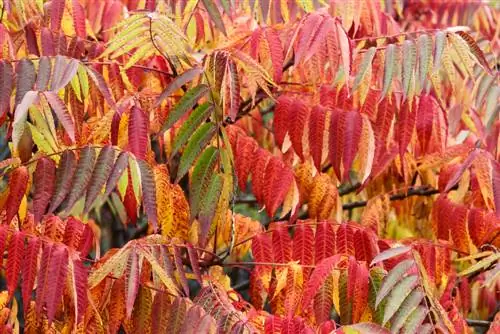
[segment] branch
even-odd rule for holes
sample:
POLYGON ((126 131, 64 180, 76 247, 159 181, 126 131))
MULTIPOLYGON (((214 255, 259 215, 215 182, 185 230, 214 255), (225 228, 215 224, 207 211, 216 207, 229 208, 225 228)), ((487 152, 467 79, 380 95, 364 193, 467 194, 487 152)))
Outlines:
MULTIPOLYGON (((389 200, 394 201, 401 200, 413 196, 431 196, 440 193, 440 191, 431 187, 425 185, 423 186, 409 189, 408 192, 404 192, 395 194, 390 196, 389 200)), ((343 205, 343 210, 351 210, 355 208, 362 207, 366 206, 368 201, 362 200, 364 201, 358 201, 347 203, 343 205)))
POLYGON ((491 322, 486 320, 480 320, 470 319, 466 319, 466 321, 469 326, 476 327, 480 327, 489 328, 491 324, 491 322))
MULTIPOLYGON (((238 115, 235 120, 237 120, 241 118, 250 112, 253 108, 254 107, 264 100, 267 96, 263 90, 263 89, 259 87, 256 92, 256 95, 261 95, 256 100, 256 101, 252 106, 252 101, 253 101, 252 97, 249 98, 241 103, 239 108, 238 115)), ((283 65, 282 72, 284 72, 294 65, 294 57, 292 57, 283 65)))

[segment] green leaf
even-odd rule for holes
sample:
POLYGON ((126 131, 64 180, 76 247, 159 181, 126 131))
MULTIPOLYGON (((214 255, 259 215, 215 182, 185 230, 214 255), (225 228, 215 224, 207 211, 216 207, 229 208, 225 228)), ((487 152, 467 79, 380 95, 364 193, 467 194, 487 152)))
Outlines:
POLYGON ((359 86, 364 79, 368 69, 372 64, 372 62, 376 52, 376 47, 370 47, 364 54, 363 59, 360 65, 356 76, 353 85, 353 91, 355 91, 359 86))
POLYGON ((85 202, 84 213, 89 211, 94 201, 103 187, 107 180, 111 172, 113 166, 115 155, 115 149, 111 146, 107 145, 102 148, 98 157, 92 173, 91 182, 87 190, 85 202))
POLYGON ((477 271, 488 267, 493 263, 497 262, 500 258, 500 253, 493 253, 493 254, 487 257, 482 259, 478 262, 466 269, 457 274, 459 275, 457 276, 466 276, 477 271))
POLYGON ((208 92, 209 87, 205 84, 201 84, 187 91, 169 113, 166 120, 161 129, 160 134, 166 131, 197 103, 198 100, 208 92))
POLYGON ((413 311, 407 319, 403 328, 402 333, 417 333, 417 331, 422 323, 425 319, 427 315, 428 311, 427 310, 424 306, 419 306, 413 311))
POLYGON ((184 72, 173 80, 169 84, 166 88, 161 94, 158 98, 156 102, 154 107, 158 107, 164 99, 170 96, 174 92, 180 88, 185 84, 193 80, 197 76, 202 73, 203 73, 203 69, 199 67, 195 67, 184 72))
POLYGON ((205 240, 210 230, 210 224, 212 221, 218 202, 218 200, 221 194, 223 185, 223 178, 218 174, 212 174, 209 184, 206 191, 201 199, 201 202, 199 212, 199 219, 201 223, 201 239, 205 240))
POLYGON ((402 78, 403 92, 405 97, 409 96, 410 90, 411 79, 414 74, 414 68, 415 70, 417 52, 416 47, 413 41, 409 40, 405 40, 403 44, 402 58, 403 60, 402 74, 402 78))
POLYGON ((388 249, 383 252, 379 253, 378 255, 374 257, 370 264, 371 267, 375 264, 380 262, 406 253, 411 250, 411 247, 406 246, 402 246, 400 247, 396 247, 388 249))
POLYGON ((227 33, 223 22, 222 17, 217 6, 215 2, 211 0, 202 0, 203 3, 210 17, 214 23, 218 30, 220 30, 227 37, 227 33))
POLYGON ((386 96, 389 91, 391 87, 394 73, 394 69, 396 60, 396 45, 392 44, 388 44, 385 51, 384 75, 382 92, 380 96, 380 101, 386 96))
POLYGON ((214 171, 214 169, 219 157, 219 152, 214 146, 210 146, 199 157, 192 173, 190 183, 190 200, 191 218, 193 218, 199 213, 201 201, 208 191, 208 187, 214 171))
POLYGON ((193 135, 189 141, 180 160, 179 167, 176 178, 177 183, 187 172, 193 163, 200 153, 206 146, 214 136, 216 129, 215 123, 204 123, 193 135))
POLYGON ((439 71, 441 64, 444 50, 447 42, 446 37, 446 32, 442 31, 440 31, 436 33, 435 38, 435 51, 433 65, 433 71, 435 72, 439 71))
POLYGON ((380 303, 392 289, 402 278, 408 271, 411 267, 415 265, 414 260, 404 260, 396 265, 388 274, 384 279, 377 295, 375 306, 377 307, 380 303))
POLYGON ((384 278, 386 275, 385 271, 380 267, 374 267, 370 269, 370 281, 368 300, 368 304, 373 314, 374 322, 378 323, 382 323, 384 310, 386 302, 382 301, 376 308, 376 297, 380 288, 384 278))
POLYGON ((385 308, 384 313, 383 325, 385 325, 392 317, 401 306, 403 302, 418 284, 418 277, 415 275, 410 275, 402 279, 391 291, 391 292, 387 298, 387 303, 385 308))
POLYGON ((82 92, 83 98, 87 98, 89 94, 89 84, 88 77, 87 73, 85 69, 81 64, 78 68, 77 73, 82 92))
POLYGON ((432 39, 428 35, 424 34, 419 37, 418 42, 419 62, 419 75, 420 89, 424 88, 426 78, 428 73, 432 55, 432 39))
POLYGON ((206 120, 209 115, 213 110, 213 105, 207 102, 205 102, 196 108, 183 123, 176 135, 173 142, 172 147, 171 157, 173 157, 178 151, 188 140, 198 127, 201 124, 206 120))
POLYGON ((96 158, 96 153, 94 148, 90 146, 86 146, 80 153, 80 156, 75 173, 75 176, 71 185, 71 191, 69 195, 67 204, 65 208, 66 211, 70 211, 76 202, 82 197, 90 182, 96 158))
POLYGON ((425 295, 421 290, 416 289, 412 291, 408 297, 405 300, 391 321, 391 332, 396 333, 400 330, 405 323, 410 314, 419 306, 425 295))

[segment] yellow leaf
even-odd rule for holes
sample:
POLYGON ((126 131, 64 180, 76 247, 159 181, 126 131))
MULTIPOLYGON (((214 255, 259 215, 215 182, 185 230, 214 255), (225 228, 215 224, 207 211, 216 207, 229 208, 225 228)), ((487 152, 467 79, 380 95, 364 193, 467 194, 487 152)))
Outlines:
POLYGON ((219 283, 226 291, 231 289, 231 282, 229 277, 224 273, 224 269, 220 266, 211 266, 208 272, 208 275, 211 281, 214 281, 219 283))

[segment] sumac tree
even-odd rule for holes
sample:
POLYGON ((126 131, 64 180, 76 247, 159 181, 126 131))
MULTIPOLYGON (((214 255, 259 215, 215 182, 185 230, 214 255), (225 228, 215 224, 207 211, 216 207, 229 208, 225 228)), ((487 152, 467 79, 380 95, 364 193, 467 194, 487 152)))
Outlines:
POLYGON ((0 209, 0 246, 3 270, 0 297, 1 332, 52 333, 345 333, 466 333, 475 330, 499 333, 498 307, 500 244, 500 141, 498 61, 498 7, 485 1, 315 0, 302 1, 190 0, 169 1, 81 0, 3 0, 0 5, 0 209))

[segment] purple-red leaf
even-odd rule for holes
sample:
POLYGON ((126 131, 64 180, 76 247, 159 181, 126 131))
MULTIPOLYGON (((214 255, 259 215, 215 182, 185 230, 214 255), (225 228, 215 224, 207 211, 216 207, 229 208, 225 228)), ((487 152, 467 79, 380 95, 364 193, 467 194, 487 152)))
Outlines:
POLYGON ((65 104, 56 93, 51 91, 46 91, 48 92, 44 92, 44 95, 57 116, 58 118, 72 142, 75 142, 75 130, 73 121, 69 112, 65 104))
POLYGON ((76 162, 76 157, 73 151, 68 150, 63 153, 56 175, 56 179, 55 194, 52 199, 51 204, 49 209, 49 213, 52 213, 64 200, 71 189, 71 185, 74 173, 75 173, 77 163, 76 162))
POLYGON ((72 10, 73 10, 72 14, 73 22, 76 34, 79 38, 85 39, 86 37, 85 16, 85 12, 82 6, 78 0, 72 0, 72 10))
POLYGON ((56 167, 54 161, 49 158, 43 157, 38 160, 36 169, 33 178, 35 191, 33 197, 33 209, 35 222, 39 222, 46 211, 55 189, 55 181, 56 167))
POLYGON ((50 8, 51 28, 54 32, 58 33, 61 27, 61 24, 65 6, 65 0, 52 0, 50 4, 50 8))

